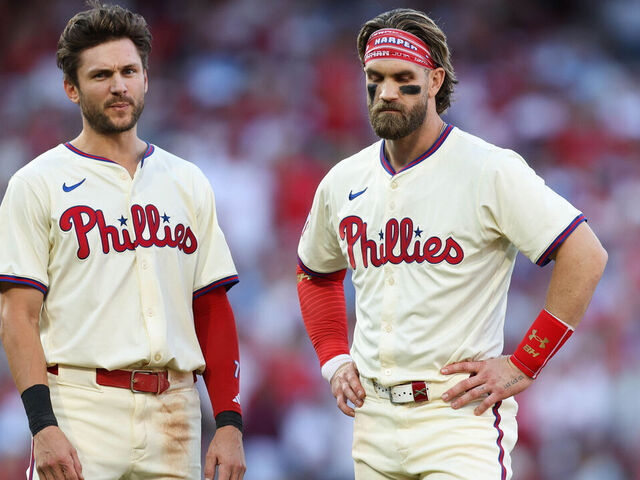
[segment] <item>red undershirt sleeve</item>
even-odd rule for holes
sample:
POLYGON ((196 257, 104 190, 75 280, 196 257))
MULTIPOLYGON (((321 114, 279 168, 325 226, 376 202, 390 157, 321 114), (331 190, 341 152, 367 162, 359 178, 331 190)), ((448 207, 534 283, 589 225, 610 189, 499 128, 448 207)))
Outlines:
POLYGON ((297 287, 303 320, 307 331, 318 356, 321 365, 341 354, 349 354, 346 308, 343 285, 346 269, 322 276, 312 276, 304 272, 298 264, 297 271, 298 282, 297 287))
POLYGON ((206 364, 205 370, 202 375, 211 401, 218 428, 225 425, 233 425, 242 430, 241 407, 239 401, 239 353, 237 333, 233 312, 228 300, 225 288, 218 287, 209 292, 194 299, 193 304, 194 321, 196 333, 206 364))

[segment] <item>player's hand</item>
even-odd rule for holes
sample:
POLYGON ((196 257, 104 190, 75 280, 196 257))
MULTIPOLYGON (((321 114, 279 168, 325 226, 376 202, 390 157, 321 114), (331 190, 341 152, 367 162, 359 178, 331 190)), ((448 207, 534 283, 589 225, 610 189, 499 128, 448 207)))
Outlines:
POLYGON ((34 437, 34 449, 35 465, 38 475, 41 480, 84 480, 82 473, 82 468, 76 450, 71 444, 59 427, 55 426, 48 426, 38 432, 34 437))
POLYGON ((452 408, 457 409, 482 397, 486 397, 474 410, 474 415, 480 415, 496 403, 523 391, 533 383, 533 379, 527 376, 514 366, 507 356, 503 356, 485 361, 466 361, 449 364, 441 369, 441 373, 446 375, 458 373, 471 373, 470 377, 458 383, 442 395, 443 401, 451 401, 452 408))
POLYGON ((354 362, 349 362, 339 367, 331 379, 331 386, 332 392, 337 401, 338 408, 346 415, 354 417, 355 413, 354 409, 346 403, 348 399, 357 407, 362 407, 365 396, 365 392, 359 378, 359 373, 354 362))
POLYGON ((242 439, 242 432, 233 426, 227 425, 217 429, 208 449, 206 456, 204 475, 206 480, 213 480, 215 475, 216 467, 218 471, 218 480, 241 480, 246 470, 246 465, 242 439))

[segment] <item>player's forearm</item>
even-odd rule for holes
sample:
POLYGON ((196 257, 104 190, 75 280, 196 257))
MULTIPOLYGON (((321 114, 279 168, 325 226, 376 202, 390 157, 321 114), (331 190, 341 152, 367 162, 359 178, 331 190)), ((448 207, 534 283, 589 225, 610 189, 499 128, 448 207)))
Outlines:
POLYGON ((347 328, 346 309, 343 286, 344 270, 322 277, 312 277, 306 274, 298 266, 298 293, 303 320, 309 336, 316 351, 322 366, 334 357, 349 353, 347 328))
POLYGON ((215 415, 217 427, 232 425, 242 431, 242 411, 239 398, 239 352, 237 332, 233 312, 224 288, 219 287, 195 299, 193 303, 194 323, 197 337, 205 360, 206 366, 203 376, 210 398, 215 415))
POLYGON ((606 264, 607 254, 589 227, 584 222, 568 237, 555 254, 555 264, 550 283, 545 306, 528 330, 519 346, 510 358, 514 365, 531 378, 536 378, 547 363, 570 337, 582 318, 591 299, 606 264))
POLYGON ((47 384, 46 365, 44 354, 39 334, 39 314, 42 303, 42 294, 34 289, 28 288, 15 287, 7 290, 2 294, 2 301, 0 331, 0 336, 7 358, 9 367, 19 392, 21 393, 30 386, 37 384, 47 384))
POLYGON ((607 254, 597 238, 586 223, 582 223, 567 239, 558 250, 545 304, 545 309, 564 322, 573 327, 577 326, 584 315, 603 272, 607 261, 607 254))

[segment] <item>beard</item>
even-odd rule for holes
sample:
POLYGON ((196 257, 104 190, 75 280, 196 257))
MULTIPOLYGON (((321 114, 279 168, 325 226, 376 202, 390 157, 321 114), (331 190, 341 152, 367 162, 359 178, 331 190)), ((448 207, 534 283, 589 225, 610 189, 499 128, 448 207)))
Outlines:
POLYGON ((131 97, 127 96, 123 97, 118 97, 107 102, 101 107, 94 103, 88 102, 81 93, 79 104, 83 115, 86 119, 89 125, 98 133, 105 135, 122 133, 131 130, 136 124, 144 108, 144 97, 138 103, 131 97), (133 106, 130 119, 124 123, 115 123, 105 112, 108 107, 113 104, 127 102, 133 106))
POLYGON ((397 140, 405 137, 417 130, 423 123, 426 117, 427 109, 427 98, 425 94, 424 101, 415 105, 410 109, 399 103, 391 102, 380 100, 376 105, 368 104, 370 122, 377 136, 387 140, 397 140), (383 112, 386 110, 395 110, 400 113, 391 113, 383 112))

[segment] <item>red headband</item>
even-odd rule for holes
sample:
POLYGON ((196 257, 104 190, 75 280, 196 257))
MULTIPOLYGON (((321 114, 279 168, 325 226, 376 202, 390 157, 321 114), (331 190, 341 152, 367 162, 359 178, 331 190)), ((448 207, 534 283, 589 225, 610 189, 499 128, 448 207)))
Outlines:
POLYGON ((371 35, 367 43, 364 58, 365 65, 370 61, 379 58, 385 58, 402 60, 411 62, 420 66, 430 69, 436 68, 431 56, 430 50, 424 42, 416 36, 406 31, 390 28, 386 28, 375 31, 371 35))

